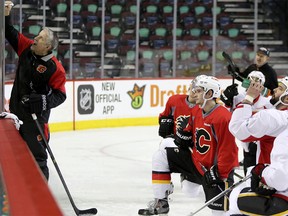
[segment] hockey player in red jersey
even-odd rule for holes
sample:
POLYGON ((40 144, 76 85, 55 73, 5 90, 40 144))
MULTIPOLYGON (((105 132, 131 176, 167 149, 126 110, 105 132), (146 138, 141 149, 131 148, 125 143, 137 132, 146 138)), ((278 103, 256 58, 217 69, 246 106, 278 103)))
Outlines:
POLYGON ((189 95, 179 95, 179 94, 171 96, 166 103, 165 108, 163 112, 159 114, 159 132, 158 130, 159 136, 160 136, 164 138, 170 137, 174 137, 174 134, 179 120, 183 121, 187 124, 190 116, 191 110, 195 105, 195 95, 192 89, 195 84, 196 80, 203 76, 204 75, 200 75, 193 80, 192 81, 189 87, 189 95))
MULTIPOLYGON (((187 128, 187 122, 178 121, 176 130, 175 139, 171 138, 175 144, 168 146, 162 142, 158 151, 154 153, 152 161, 152 181, 153 185, 154 199, 147 209, 139 209, 138 215, 152 215, 165 214, 169 212, 169 206, 167 196, 167 191, 170 187, 171 177, 171 173, 180 173, 185 175, 192 182, 196 185, 202 185, 205 193, 207 201, 219 193, 229 183, 233 183, 233 171, 234 167, 238 166, 238 151, 234 138, 228 130, 228 125, 231 115, 229 111, 220 105, 216 104, 216 100, 220 95, 220 82, 214 77, 203 76, 196 80, 195 84, 192 89, 195 95, 196 103, 200 106, 195 106, 191 111, 190 122, 190 127, 187 128)), ((213 215, 223 215, 225 207, 224 199, 217 203, 213 203, 209 206, 213 211, 213 215)))
POLYGON ((157 161, 154 164, 152 161, 152 179, 155 199, 152 203, 152 205, 155 205, 155 210, 152 206, 150 209, 145 209, 139 210, 139 215, 152 215, 157 214, 164 213, 169 211, 169 206, 167 201, 168 197, 173 191, 173 185, 171 181, 171 177, 169 169, 165 166, 166 167, 158 167, 157 162, 158 154, 163 151, 168 147, 175 148, 177 147, 174 142, 174 135, 177 128, 179 124, 183 124, 187 125, 191 114, 191 109, 198 108, 195 105, 195 94, 192 90, 195 85, 196 80, 204 75, 200 75, 193 80, 192 81, 189 87, 189 95, 174 95, 170 97, 166 103, 165 108, 163 112, 159 114, 159 136, 164 138, 161 142, 159 147, 159 151, 156 152, 153 157, 153 161, 157 161), (158 182, 162 182, 164 184, 159 184, 158 182))

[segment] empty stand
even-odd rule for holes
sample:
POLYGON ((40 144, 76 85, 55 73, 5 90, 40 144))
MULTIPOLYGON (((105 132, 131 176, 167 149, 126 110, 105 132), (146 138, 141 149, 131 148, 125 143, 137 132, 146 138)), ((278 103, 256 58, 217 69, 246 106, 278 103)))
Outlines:
POLYGON ((181 14, 180 17, 180 24, 182 23, 185 27, 189 27, 187 26, 195 24, 197 23, 197 20, 194 14, 192 13, 183 13, 185 14, 181 14))
POLYGON ((167 41, 165 36, 153 35, 151 36, 150 36, 149 40, 149 44, 151 48, 158 49, 165 47, 167 45, 167 41))
POLYGON ((127 11, 126 11, 121 14, 121 23, 125 29, 135 29, 136 25, 136 15, 134 13, 127 11))
POLYGON ((120 41, 119 37, 113 35, 107 34, 105 34, 105 39, 104 43, 106 52, 111 53, 118 53, 119 45, 120 45, 120 41))
POLYGON ((140 67, 139 69, 141 73, 142 78, 143 77, 155 77, 158 65, 157 67, 157 61, 155 52, 152 50, 142 50, 140 54, 140 63, 139 61, 140 67))
POLYGON ((151 35, 150 28, 148 26, 144 25, 142 25, 141 27, 140 25, 139 32, 139 41, 140 45, 143 44, 147 45, 149 41, 150 35, 151 35))
POLYGON ((85 79, 86 78, 100 78, 101 74, 98 68, 100 67, 100 62, 96 61, 98 60, 94 58, 81 58, 80 60, 80 64, 84 74, 85 79))
POLYGON ((200 50, 197 54, 198 61, 204 62, 202 61, 207 61, 210 56, 209 51, 207 50, 200 50))
MULTIPOLYGON (((73 25, 73 57, 90 58, 100 59, 99 53, 103 44, 104 52, 121 58, 122 64, 134 65, 136 56, 136 35, 137 15, 140 15, 139 32, 139 48, 155 50, 153 61, 140 58, 140 63, 142 76, 157 76, 158 72, 164 76, 171 76, 171 61, 164 56, 164 50, 172 50, 174 44, 176 44, 177 54, 177 71, 184 76, 196 71, 205 72, 211 67, 212 39, 213 35, 217 36, 216 51, 227 51, 231 53, 235 51, 245 51, 241 58, 246 65, 251 60, 248 53, 252 51, 254 31, 254 2, 243 0, 217 0, 217 8, 213 9, 213 0, 178 0, 177 9, 177 20, 174 19, 174 0, 145 0, 140 2, 140 8, 137 8, 136 1, 118 0, 106 0, 104 9, 101 0, 73 0, 73 5, 71 9, 70 0, 48 0, 46 4, 47 8, 46 26, 57 32, 60 39, 60 47, 71 44, 70 33, 70 26, 73 25), (189 50, 193 50, 189 60, 181 59, 181 52, 189 50), (213 13, 217 14, 217 30, 213 30, 213 13), (173 44, 174 20, 176 22, 176 42, 173 44), (104 21, 105 25, 105 32, 102 31, 102 13, 105 9, 104 21), (200 67, 190 69, 192 63, 201 63, 200 67), (77 50, 79 45, 83 45, 86 50, 77 50), (70 21, 70 10, 73 10, 73 20, 70 21), (103 33, 106 41, 101 41, 103 33), (148 72, 154 67, 154 72, 148 72), (92 52, 91 47, 95 49, 92 52)), ((281 56, 287 51, 287 47, 283 45, 284 41, 276 40, 282 30, 276 25, 272 26, 272 19, 277 25, 279 18, 270 7, 276 7, 281 11, 281 7, 275 5, 271 0, 268 5, 259 3, 258 38, 257 45, 266 46, 274 52, 278 51, 272 59, 274 63, 283 63, 281 56)), ((33 0, 23 0, 24 7, 23 12, 23 32, 31 38, 38 34, 42 23, 41 16, 43 11, 36 9, 34 5, 40 5, 39 1, 33 0)), ((58 58, 65 59, 70 52, 58 51, 58 58)), ((216 68, 218 73, 221 69, 219 54, 215 54, 217 62, 216 68)), ((95 66, 95 62, 87 62, 91 67, 95 66)), ((13 20, 21 20, 19 16, 15 15, 13 20)), ((62 64, 68 64, 68 60, 63 60, 62 64)), ((105 54, 105 61, 110 60, 105 54)), ((122 65, 120 72, 126 67, 122 65)), ((81 63, 80 68, 85 68, 83 64, 81 63)), ((90 72, 91 76, 98 74, 90 72)), ((235 61, 238 55, 234 54, 235 61)), ((19 10, 16 4, 15 10, 19 10)), ((6 56, 10 56, 8 50, 6 56)), ((129 68, 127 75, 131 72, 129 68)))
POLYGON ((168 49, 164 49, 160 51, 159 68, 159 72, 161 77, 171 77, 172 73, 172 67, 173 51, 168 49))

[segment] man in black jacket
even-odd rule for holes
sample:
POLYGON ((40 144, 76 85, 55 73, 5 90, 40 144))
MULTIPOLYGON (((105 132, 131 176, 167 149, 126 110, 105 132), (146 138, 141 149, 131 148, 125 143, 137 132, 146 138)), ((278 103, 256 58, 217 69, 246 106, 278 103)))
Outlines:
POLYGON ((264 86, 268 88, 271 92, 272 93, 274 89, 278 87, 277 73, 276 72, 268 63, 268 62, 270 58, 270 50, 266 48, 262 47, 260 47, 257 52, 254 61, 254 63, 249 66, 242 72, 240 72, 240 75, 242 75, 242 77, 247 78, 249 73, 253 71, 259 71, 263 73, 265 77, 265 81, 264 86))
POLYGON ((57 59, 53 55, 52 51, 57 48, 58 42, 58 37, 48 28, 44 28, 32 41, 17 31, 10 22, 10 12, 13 5, 12 1, 5 1, 5 37, 19 57, 19 61, 11 94, 9 107, 10 111, 23 121, 19 131, 21 135, 26 142, 40 168, 48 181, 49 175, 49 170, 47 164, 47 153, 45 145, 31 114, 35 113, 38 119, 47 140, 49 140, 49 131, 48 124, 51 108, 56 107, 64 102, 66 98, 66 92, 65 88, 66 78, 65 70, 57 59))

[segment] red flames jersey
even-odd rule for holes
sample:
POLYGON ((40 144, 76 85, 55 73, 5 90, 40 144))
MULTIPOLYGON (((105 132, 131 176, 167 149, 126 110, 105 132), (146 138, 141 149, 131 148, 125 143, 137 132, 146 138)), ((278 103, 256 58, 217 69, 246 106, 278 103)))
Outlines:
POLYGON ((164 116, 168 117, 169 116, 173 116, 174 120, 174 132, 175 134, 177 123, 178 125, 181 121, 181 124, 186 124, 182 127, 185 128, 189 121, 190 116, 191 114, 191 110, 195 107, 199 107, 194 105, 196 104, 189 103, 187 99, 188 95, 174 95, 170 97, 169 98, 167 102, 166 101, 165 110, 161 113, 159 114, 159 118, 164 116))
POLYGON ((202 109, 193 110, 189 124, 189 130, 193 132, 193 136, 194 144, 192 156, 193 161, 197 168, 200 173, 204 175, 204 170, 202 166, 209 170, 212 166, 217 164, 219 174, 222 179, 227 178, 229 174, 234 168, 238 166, 238 148, 235 142, 235 138, 230 132, 228 128, 229 122, 231 117, 231 113, 224 107, 220 105, 217 105, 208 113, 203 114, 202 109))

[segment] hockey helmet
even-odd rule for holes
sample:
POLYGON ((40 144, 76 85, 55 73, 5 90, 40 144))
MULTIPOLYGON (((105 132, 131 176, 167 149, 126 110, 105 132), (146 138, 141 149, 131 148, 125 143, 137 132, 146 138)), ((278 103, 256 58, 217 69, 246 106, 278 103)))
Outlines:
POLYGON ((219 98, 221 93, 221 87, 220 83, 218 79, 212 76, 205 76, 203 77, 199 77, 196 82, 195 85, 197 87, 202 87, 204 90, 205 94, 210 90, 214 91, 213 92, 213 94, 211 98, 219 98))
POLYGON ((283 84, 286 88, 282 94, 280 96, 278 101, 277 102, 273 100, 273 98, 269 101, 276 107, 281 103, 283 105, 288 106, 288 104, 284 102, 283 97, 287 96, 288 94, 288 76, 285 77, 279 80, 279 83, 283 84))
POLYGON ((207 75, 199 75, 195 77, 191 82, 192 86, 191 84, 192 89, 196 87, 196 84, 198 80, 202 78, 207 77, 207 75))
POLYGON ((264 85, 265 81, 265 77, 263 73, 259 71, 253 71, 248 74, 248 79, 253 80, 257 82, 258 81, 262 84, 260 85, 264 85))
POLYGON ((279 82, 283 84, 286 88, 285 93, 284 91, 283 95, 288 95, 288 76, 285 77, 281 79, 280 80, 279 82))

